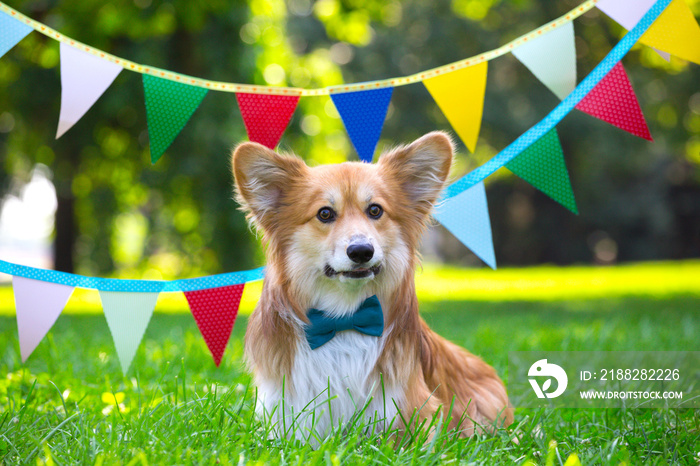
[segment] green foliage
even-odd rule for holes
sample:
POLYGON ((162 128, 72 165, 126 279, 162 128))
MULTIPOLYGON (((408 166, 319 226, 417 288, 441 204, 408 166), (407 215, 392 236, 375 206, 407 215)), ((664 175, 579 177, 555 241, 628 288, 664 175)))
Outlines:
MULTIPOLYGON (((191 316, 155 314, 127 377, 123 377, 103 316, 63 316, 24 366, 20 362, 14 318, 0 317, 0 347, 6 348, 0 362, 0 418, 0 462, 11 464, 53 460, 57 464, 248 464, 444 464, 448 462, 488 464, 549 464, 550 455, 558 465, 575 453, 584 464, 694 463, 700 438, 700 418, 697 410, 580 410, 566 409, 516 410, 515 424, 494 436, 458 440, 453 432, 441 430, 430 440, 422 433, 397 445, 397 439, 378 433, 365 439, 358 424, 343 433, 334 433, 317 451, 297 443, 269 439, 270 425, 253 414, 255 391, 241 361, 246 318, 239 318, 220 369, 216 369, 191 316)), ((507 380, 506 368, 508 351, 547 350, 696 350, 700 324, 697 296, 666 299, 629 298, 516 303, 449 301, 422 304, 425 318, 434 330, 484 358, 507 380)))

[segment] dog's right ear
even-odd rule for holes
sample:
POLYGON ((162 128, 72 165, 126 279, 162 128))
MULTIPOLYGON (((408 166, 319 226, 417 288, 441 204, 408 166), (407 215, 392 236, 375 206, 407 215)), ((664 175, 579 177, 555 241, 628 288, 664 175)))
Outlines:
POLYGON ((284 202, 284 195, 295 183, 302 179, 307 168, 304 162, 298 157, 279 154, 260 144, 252 142, 241 143, 232 153, 232 167, 236 188, 236 199, 242 207, 259 226, 265 227, 265 218, 278 211, 284 202))

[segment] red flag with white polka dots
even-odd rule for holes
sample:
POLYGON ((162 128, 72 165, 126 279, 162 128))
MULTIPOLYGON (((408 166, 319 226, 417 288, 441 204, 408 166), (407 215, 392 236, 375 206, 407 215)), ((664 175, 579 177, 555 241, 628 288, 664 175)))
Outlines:
POLYGON ((234 285, 201 290, 184 292, 195 320, 212 355, 217 368, 220 363, 231 333, 237 314, 245 284, 234 285))
POLYGON ((646 123, 636 96, 622 63, 618 62, 606 76, 577 104, 575 108, 620 128, 632 134, 650 141, 653 140, 646 123))
POLYGON ((237 93, 236 97, 250 141, 257 142, 269 148, 274 149, 289 123, 299 101, 300 95, 284 95, 237 93))

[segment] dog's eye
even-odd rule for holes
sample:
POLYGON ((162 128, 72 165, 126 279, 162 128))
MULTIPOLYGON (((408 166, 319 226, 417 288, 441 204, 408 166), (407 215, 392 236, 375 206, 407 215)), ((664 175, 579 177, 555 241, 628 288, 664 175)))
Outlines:
POLYGON ((367 212, 370 218, 376 219, 380 218, 383 212, 383 210, 380 205, 374 204, 373 204, 368 207, 367 212))
POLYGON ((331 208, 325 207, 319 210, 317 214, 317 218, 322 222, 327 223, 333 221, 335 218, 335 213, 331 208))

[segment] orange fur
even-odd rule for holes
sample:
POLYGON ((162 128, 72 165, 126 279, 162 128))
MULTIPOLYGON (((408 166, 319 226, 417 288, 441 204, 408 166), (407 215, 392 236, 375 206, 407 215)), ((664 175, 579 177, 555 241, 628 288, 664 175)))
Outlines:
POLYGON ((288 393, 299 392, 303 388, 295 384, 295 360, 303 332, 307 310, 315 304, 320 286, 338 302, 358 302, 375 293, 381 300, 385 321, 382 350, 369 374, 373 378, 380 373, 386 382, 402 391, 400 411, 406 420, 416 412, 418 420, 428 419, 440 409, 446 410, 454 403, 451 427, 460 428, 465 436, 480 430, 492 431, 494 426, 510 425, 513 418, 504 386, 493 368, 477 357, 434 333, 419 316, 414 279, 419 243, 450 170, 453 149, 449 137, 436 131, 405 147, 400 147, 382 156, 376 164, 348 163, 310 168, 297 157, 278 154, 256 143, 243 143, 234 151, 232 162, 238 200, 255 226, 261 231, 266 248, 267 270, 262 296, 248 324, 245 346, 246 358, 257 380, 274 381, 284 379, 288 393), (323 275, 319 268, 346 240, 350 231, 371 237, 385 256, 382 271, 357 285, 323 275), (331 223, 320 222, 316 217, 318 210, 331 204, 338 217, 331 223), (367 208, 370 203, 380 205, 385 213, 378 219, 368 219, 367 208))

